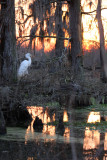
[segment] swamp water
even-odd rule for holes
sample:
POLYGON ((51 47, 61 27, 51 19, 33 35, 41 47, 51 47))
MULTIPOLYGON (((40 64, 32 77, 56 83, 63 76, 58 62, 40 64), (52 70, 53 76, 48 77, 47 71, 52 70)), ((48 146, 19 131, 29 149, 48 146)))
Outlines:
POLYGON ((32 115, 32 121, 27 128, 13 127, 7 127, 7 134, 0 136, 0 160, 56 160, 83 160, 107 160, 107 132, 106 128, 107 124, 107 118, 106 120, 107 115, 106 111, 103 113, 105 118, 102 122, 101 120, 102 112, 83 109, 78 109, 68 110, 64 109, 60 110, 40 107, 31 107, 27 107, 28 112, 32 115), (43 124, 43 128, 36 132, 33 126, 36 116, 41 120, 43 124))

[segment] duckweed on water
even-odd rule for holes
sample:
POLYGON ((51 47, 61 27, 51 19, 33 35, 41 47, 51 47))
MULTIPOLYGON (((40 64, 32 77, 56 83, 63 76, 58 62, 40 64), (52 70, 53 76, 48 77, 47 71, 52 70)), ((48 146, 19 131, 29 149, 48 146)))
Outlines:
POLYGON ((98 123, 100 122, 93 123, 81 122, 75 122, 74 124, 74 128, 79 128, 83 129, 87 127, 91 130, 98 130, 101 134, 101 132, 105 133, 103 132, 107 132, 107 121, 103 121, 103 122, 98 123))
POLYGON ((59 102, 54 101, 54 102, 47 103, 46 106, 53 108, 59 108, 60 106, 59 102))
POLYGON ((88 107, 87 106, 87 110, 92 111, 92 110, 97 111, 103 111, 107 112, 107 104, 98 104, 96 105, 92 105, 88 107))

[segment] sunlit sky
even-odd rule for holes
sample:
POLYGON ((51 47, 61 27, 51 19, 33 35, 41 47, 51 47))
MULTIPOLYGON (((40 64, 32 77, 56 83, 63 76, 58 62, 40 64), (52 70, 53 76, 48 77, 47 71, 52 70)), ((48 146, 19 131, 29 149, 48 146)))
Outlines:
MULTIPOLYGON (((95 20, 96 14, 96 12, 94 12, 91 16, 89 15, 84 15, 82 16, 83 30, 83 46, 85 49, 86 50, 90 50, 93 46, 93 42, 95 42, 95 41, 99 43, 99 36, 97 20, 95 20), (92 40, 92 42, 86 42, 90 40, 92 40)), ((20 25, 20 28, 22 31, 22 36, 25 36, 30 35, 30 31, 33 26, 35 25, 32 17, 27 20, 27 21, 24 25, 20 25)), ((97 0, 93 0, 93 5, 91 6, 91 10, 89 4, 90 0, 82 0, 81 5, 83 6, 83 10, 86 12, 96 10, 97 4, 97 0)), ((45 52, 50 51, 55 48, 56 39, 50 38, 50 40, 45 38, 44 41, 44 50, 45 52)), ((102 10, 102 17, 104 28, 104 34, 106 42, 107 40, 107 9, 103 9, 105 10, 102 10)), ((16 21, 17 20, 21 22, 22 22, 26 19, 26 15, 22 19, 22 14, 20 9, 18 7, 17 9, 18 4, 18 0, 16 0, 16 21)), ((25 14, 30 15, 31 13, 31 11, 29 9, 29 4, 33 2, 33 0, 30 0, 30 2, 28 1, 26 1, 27 3, 24 2, 20 4, 21 8, 22 6, 24 10, 24 14, 25 14)), ((35 46, 37 50, 41 50, 43 48, 43 44, 39 40, 39 38, 36 38, 35 43, 32 44, 32 47, 34 47, 34 44, 37 45, 35 46)), ((36 20, 36 24, 38 24, 38 27, 36 31, 36 35, 38 35, 40 31, 40 28, 39 23, 37 17, 36 20)), ((102 0, 102 6, 103 8, 107 8, 107 0, 102 0)), ((19 36, 19 27, 17 24, 16 26, 16 34, 18 38, 19 36)), ((69 34, 68 34, 67 30, 64 29, 65 37, 69 38, 69 34)), ((52 13, 50 14, 54 14, 56 8, 52 7, 54 8, 50 7, 52 8, 51 11, 52 13)), ((24 45, 28 45, 29 43, 29 41, 26 41, 26 44, 22 44, 24 45)), ((45 27, 44 25, 45 31, 47 27, 44 20, 45 27)), ((56 35, 51 32, 51 36, 55 36, 56 35)), ((65 8, 65 10, 67 10, 66 7, 68 6, 64 6, 65 8)), ((47 31, 47 35, 48 37, 48 33, 47 31)), ((68 43, 64 44, 67 45, 67 44, 68 43)))

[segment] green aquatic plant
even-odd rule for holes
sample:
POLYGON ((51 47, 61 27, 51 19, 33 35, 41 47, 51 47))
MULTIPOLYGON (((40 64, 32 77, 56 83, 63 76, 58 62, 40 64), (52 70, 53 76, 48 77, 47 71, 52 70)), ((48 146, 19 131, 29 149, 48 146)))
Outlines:
POLYGON ((105 98, 106 97, 102 96, 102 104, 104 104, 105 98))
POLYGON ((101 100, 102 103, 100 104, 98 100, 97 100, 93 97, 90 98, 91 105, 86 108, 86 110, 91 111, 93 111, 98 112, 96 111, 102 112, 106 112, 107 110, 107 104, 104 104, 104 99, 105 101, 104 95, 101 100))
MULTIPOLYGON (((54 121, 52 122, 48 122, 47 125, 51 125, 56 126, 58 125, 59 121, 54 121)), ((69 122, 63 122, 64 126, 69 126, 69 122)))
POLYGON ((107 110, 107 104, 95 104, 97 105, 92 105, 88 107, 87 106, 87 110, 91 111, 95 111, 98 112, 96 111, 103 112, 101 111, 106 112, 107 110))
POLYGON ((93 106, 97 104, 98 104, 95 98, 93 96, 92 98, 91 96, 90 101, 93 106))
POLYGON ((98 130, 100 132, 107 132, 107 121, 100 122, 92 123, 88 123, 84 121, 82 122, 75 122, 74 124, 74 128, 76 129, 80 128, 78 129, 83 130, 81 129, 85 130, 83 129, 87 127, 91 130, 98 130))
POLYGON ((53 101, 54 102, 50 102, 45 105, 52 108, 59 108, 60 106, 59 102, 53 101))

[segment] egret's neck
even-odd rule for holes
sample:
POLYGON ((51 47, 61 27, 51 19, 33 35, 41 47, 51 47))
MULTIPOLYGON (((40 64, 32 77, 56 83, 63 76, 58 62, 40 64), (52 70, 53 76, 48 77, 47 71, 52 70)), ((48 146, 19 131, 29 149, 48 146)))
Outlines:
POLYGON ((31 64, 31 57, 27 57, 29 64, 30 66, 31 64))

